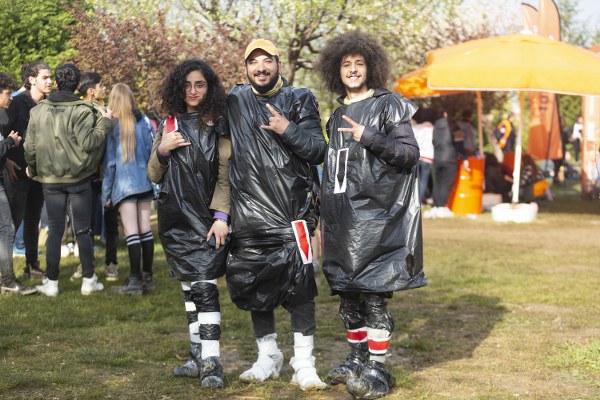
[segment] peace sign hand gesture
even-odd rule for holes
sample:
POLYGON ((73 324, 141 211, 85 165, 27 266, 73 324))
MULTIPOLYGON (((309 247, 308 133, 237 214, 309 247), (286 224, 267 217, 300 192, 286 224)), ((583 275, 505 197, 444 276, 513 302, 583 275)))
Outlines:
POLYGON ((272 116, 269 119, 269 125, 260 125, 260 128, 272 131, 280 135, 286 130, 290 123, 288 120, 277 112, 274 107, 267 103, 266 105, 267 109, 271 112, 272 116))
POLYGON ((345 115, 341 117, 352 126, 349 128, 344 128, 342 127, 338 128, 339 133, 340 132, 351 132, 352 136, 355 141, 360 142, 360 140, 362 136, 365 129, 365 125, 361 125, 354 121, 352 119, 345 115))

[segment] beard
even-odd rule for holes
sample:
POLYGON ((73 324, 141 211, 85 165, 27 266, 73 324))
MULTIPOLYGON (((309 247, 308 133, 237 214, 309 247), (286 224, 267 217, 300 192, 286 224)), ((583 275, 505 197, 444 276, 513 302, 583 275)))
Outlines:
POLYGON ((263 94, 268 92, 275 87, 279 80, 279 70, 277 69, 274 74, 270 77, 271 79, 265 84, 261 86, 259 86, 255 80, 248 74, 247 73, 247 77, 250 83, 256 92, 263 94))

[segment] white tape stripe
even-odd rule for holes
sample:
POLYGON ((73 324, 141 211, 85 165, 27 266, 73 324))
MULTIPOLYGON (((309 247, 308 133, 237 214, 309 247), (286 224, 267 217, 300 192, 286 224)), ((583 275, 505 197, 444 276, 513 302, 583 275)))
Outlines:
POLYGON ((217 285, 217 279, 213 279, 215 280, 205 280, 195 281, 191 282, 191 285, 193 285, 197 283, 210 283, 216 285, 217 285))
POLYGON ((191 283, 186 281, 182 281, 181 284, 182 290, 185 291, 190 291, 191 287, 191 283))
POLYGON ((186 312, 192 312, 196 311, 196 307, 194 303, 192 302, 185 302, 185 308, 186 312))
POLYGON ((221 321, 221 313, 219 312, 204 312, 202 313, 198 313, 198 320, 199 324, 203 325, 204 324, 210 324, 219 325, 221 321))

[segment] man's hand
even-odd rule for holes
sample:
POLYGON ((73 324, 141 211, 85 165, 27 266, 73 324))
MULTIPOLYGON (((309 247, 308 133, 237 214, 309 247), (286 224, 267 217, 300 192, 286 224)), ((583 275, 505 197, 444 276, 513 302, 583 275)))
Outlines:
POLYGON ((159 153, 164 154, 170 154, 171 151, 180 147, 184 147, 192 144, 184 139, 179 131, 171 131, 173 132, 164 133, 162 137, 161 142, 158 148, 159 153))
POLYGON ((260 128, 272 131, 280 135, 286 130, 290 123, 288 120, 277 112, 274 107, 267 103, 266 105, 267 109, 271 112, 272 116, 269 119, 269 125, 261 125, 260 128))
POLYGON ((15 162, 7 158, 6 160, 5 167, 8 173, 11 182, 16 182, 18 178, 17 173, 17 171, 19 171, 22 169, 15 162))
POLYGON ((221 220, 215 220, 212 226, 207 235, 207 240, 209 240, 214 233, 215 239, 215 249, 219 249, 221 245, 224 245, 227 236, 229 232, 229 229, 227 223, 221 220))
POLYGON ((11 132, 7 135, 7 139, 9 137, 13 139, 14 143, 13 148, 19 147, 18 146, 22 140, 22 137, 16 132, 11 130, 11 132))
POLYGON ((351 132, 352 134, 353 140, 360 142, 360 140, 363 134, 365 127, 365 126, 359 124, 354 121, 347 116, 343 114, 342 118, 352 126, 349 128, 341 128, 343 127, 338 128, 339 133, 340 132, 351 132))
POLYGON ((105 118, 111 119, 112 121, 112 110, 111 110, 107 107, 106 109, 102 108, 100 109, 101 115, 105 118))

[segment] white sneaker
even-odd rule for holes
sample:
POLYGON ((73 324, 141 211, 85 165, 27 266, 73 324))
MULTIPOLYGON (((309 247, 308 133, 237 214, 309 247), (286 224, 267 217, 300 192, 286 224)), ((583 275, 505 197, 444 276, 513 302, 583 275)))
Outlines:
POLYGON ((54 281, 47 278, 42 279, 42 285, 36 286, 38 292, 50 297, 55 297, 57 296, 59 291, 58 288, 58 280, 54 281))
POLYGON ((454 217, 454 213, 447 207, 438 207, 436 214, 436 217, 439 218, 452 218, 454 217))
POLYGON ((432 207, 432 208, 428 210, 423 213, 423 218, 428 219, 433 219, 437 217, 438 207, 432 207))
POLYGON ((83 295, 89 295, 94 292, 97 291, 101 291, 105 288, 104 287, 102 283, 97 282, 98 279, 96 274, 95 274, 90 278, 85 278, 85 276, 82 280, 81 293, 83 295))

